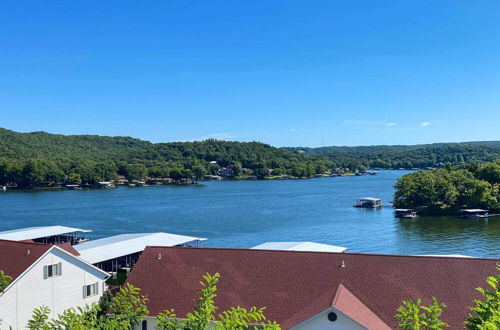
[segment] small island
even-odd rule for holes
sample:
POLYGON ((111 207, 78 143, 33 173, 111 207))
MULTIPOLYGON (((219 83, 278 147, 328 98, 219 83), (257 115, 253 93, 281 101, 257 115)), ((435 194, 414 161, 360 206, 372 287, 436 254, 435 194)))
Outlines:
POLYGON ((460 210, 469 209, 490 210, 490 215, 500 213, 500 161, 479 164, 475 163, 452 166, 448 164, 444 168, 431 171, 420 171, 405 175, 398 179, 395 186, 394 208, 414 209, 421 215, 458 215, 460 210))

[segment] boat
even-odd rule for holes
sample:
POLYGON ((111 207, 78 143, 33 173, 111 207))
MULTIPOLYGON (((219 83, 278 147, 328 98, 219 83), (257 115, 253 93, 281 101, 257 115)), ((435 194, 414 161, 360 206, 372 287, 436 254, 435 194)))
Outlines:
POLYGON ((360 198, 356 199, 354 206, 354 207, 363 208, 378 208, 382 206, 382 200, 377 198, 369 197, 363 197, 365 198, 360 198))
POLYGON ((69 185, 65 185, 66 189, 71 190, 80 190, 82 189, 80 185, 76 184, 67 184, 69 185))
POLYGON ((462 209, 460 210, 459 211, 459 215, 461 218, 474 219, 483 218, 487 218, 489 214, 489 212, 488 210, 480 209, 462 209))
POLYGON ((398 218, 417 218, 418 216, 417 212, 415 210, 411 209, 395 209, 395 217, 398 218))

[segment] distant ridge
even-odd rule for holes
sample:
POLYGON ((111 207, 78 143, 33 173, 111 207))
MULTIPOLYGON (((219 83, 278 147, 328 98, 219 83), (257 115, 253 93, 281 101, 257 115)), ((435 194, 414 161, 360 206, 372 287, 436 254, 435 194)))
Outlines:
POLYGON ((402 145, 377 145, 355 146, 336 146, 314 147, 283 147, 283 149, 294 151, 302 151, 307 154, 313 154, 317 155, 328 154, 338 152, 364 152, 381 151, 404 150, 414 150, 431 147, 443 147, 469 145, 500 147, 500 141, 472 141, 468 142, 444 142, 428 144, 402 145))

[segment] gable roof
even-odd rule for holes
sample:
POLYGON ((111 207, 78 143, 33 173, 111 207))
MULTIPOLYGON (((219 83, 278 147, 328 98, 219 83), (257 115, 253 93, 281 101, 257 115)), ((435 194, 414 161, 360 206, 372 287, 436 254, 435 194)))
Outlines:
POLYGON ((199 282, 205 273, 221 273, 221 278, 217 286, 219 290, 215 300, 220 312, 233 306, 252 307, 266 307, 266 318, 279 322, 283 328, 289 328, 331 307, 336 308, 361 324, 372 328, 384 324, 392 328, 398 327, 393 315, 404 299, 422 298, 424 304, 430 303, 432 295, 448 305, 442 317, 453 328, 461 328, 473 300, 479 298, 476 287, 485 285, 486 277, 495 273, 495 260, 485 259, 430 257, 342 253, 206 248, 147 247, 129 276, 128 282, 140 288, 149 299, 148 305, 151 315, 156 315, 165 309, 174 308, 179 317, 183 317, 192 310, 200 288, 199 282))
POLYGON ((0 240, 0 270, 3 270, 7 275, 11 276, 13 281, 50 249, 53 246, 48 244, 23 242, 4 240, 0 240))
POLYGON ((79 262, 84 264, 105 275, 109 276, 108 274, 78 257, 79 253, 68 243, 64 243, 56 245, 19 241, 1 240, 0 238, 0 270, 4 270, 5 274, 11 276, 12 278, 11 284, 37 261, 51 249, 58 249, 74 257, 79 262))

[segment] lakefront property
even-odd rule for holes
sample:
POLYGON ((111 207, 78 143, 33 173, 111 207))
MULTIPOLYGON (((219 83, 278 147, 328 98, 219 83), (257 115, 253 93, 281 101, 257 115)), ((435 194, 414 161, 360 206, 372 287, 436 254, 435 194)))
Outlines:
POLYGON ((133 1, 4 1, 0 8, 0 306, 0 330, 467 330, 500 330, 500 1, 340 1, 318 0, 257 1, 201 0, 133 1))
MULTIPOLYGON (((34 320, 34 309, 47 308, 45 315, 50 319, 55 319, 72 308, 89 306, 97 302, 110 288, 106 283, 120 269, 126 269, 126 280, 122 290, 132 286, 140 289, 140 295, 148 298, 144 300, 144 315, 129 324, 140 330, 157 329, 162 312, 173 309, 178 320, 187 318, 199 293, 199 280, 205 274, 220 274, 215 301, 221 310, 227 310, 236 305, 249 310, 253 306, 264 306, 266 318, 275 322, 283 329, 371 329, 380 330, 397 328, 398 322, 394 317, 396 309, 405 300, 412 300, 422 297, 426 303, 433 295, 448 305, 442 319, 454 329, 462 327, 469 308, 480 295, 474 288, 483 286, 487 276, 495 273, 497 260, 455 256, 417 256, 347 253, 344 248, 310 242, 270 242, 248 249, 189 247, 185 243, 193 242, 199 246, 201 239, 169 234, 152 234, 122 235, 74 245, 67 243, 57 244, 35 243, 23 241, 0 240, 0 269, 12 279, 0 292, 0 328, 22 329, 34 320)), ((112 286, 115 294, 120 287, 112 286)))

